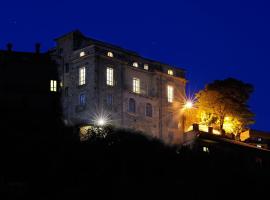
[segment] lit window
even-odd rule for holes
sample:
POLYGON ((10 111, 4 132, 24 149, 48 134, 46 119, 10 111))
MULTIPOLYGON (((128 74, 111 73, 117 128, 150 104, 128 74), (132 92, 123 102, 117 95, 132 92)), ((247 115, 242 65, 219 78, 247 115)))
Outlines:
POLYGON ((85 52, 83 51, 81 52, 80 53, 80 57, 81 57, 85 56, 85 52))
POLYGON ((151 117, 152 117, 152 105, 149 103, 147 103, 146 106, 146 116, 151 117))
POLYGON ((108 52, 107 55, 109 57, 114 57, 114 56, 112 52, 108 52))
POLYGON ((57 90, 57 81, 55 80, 51 80, 50 83, 50 91, 52 92, 56 92, 57 90))
POLYGON ((85 77, 86 71, 85 67, 80 67, 79 70, 79 85, 84 85, 85 83, 85 77))
POLYGON ((148 64, 144 64, 144 69, 146 70, 150 69, 149 68, 148 64))
POLYGON ((129 112, 134 113, 136 112, 136 103, 134 99, 132 98, 129 99, 129 103, 128 106, 129 104, 128 110, 129 112))
POLYGON ((140 79, 136 78, 133 78, 133 91, 134 93, 138 93, 139 95, 140 91, 140 79))
POLYGON ((79 104, 83 106, 84 105, 86 104, 86 95, 84 94, 80 94, 79 103, 79 104))
POLYGON ((258 138, 258 141, 262 141, 262 139, 260 138, 258 138))
POLYGON ((113 86, 114 84, 114 75, 113 77, 114 73, 112 72, 114 72, 113 68, 111 68, 107 67, 106 74, 106 81, 107 85, 113 86))
POLYGON ((138 67, 138 63, 137 62, 133 62, 133 67, 138 67))
POLYGON ((209 153, 209 148, 207 147, 203 147, 203 152, 205 152, 209 153))
POLYGON ((173 73, 174 75, 173 70, 169 69, 168 72, 169 75, 173 75, 173 73))
POLYGON ((172 86, 168 85, 167 88, 167 92, 168 102, 172 103, 173 102, 174 94, 174 88, 172 86))

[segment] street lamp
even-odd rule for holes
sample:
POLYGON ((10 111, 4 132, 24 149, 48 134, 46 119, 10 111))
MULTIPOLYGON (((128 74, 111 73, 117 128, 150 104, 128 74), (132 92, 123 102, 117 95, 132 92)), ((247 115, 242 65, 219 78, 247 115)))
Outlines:
POLYGON ((184 108, 186 109, 190 109, 193 108, 193 102, 189 100, 185 102, 187 103, 184 104, 184 108))

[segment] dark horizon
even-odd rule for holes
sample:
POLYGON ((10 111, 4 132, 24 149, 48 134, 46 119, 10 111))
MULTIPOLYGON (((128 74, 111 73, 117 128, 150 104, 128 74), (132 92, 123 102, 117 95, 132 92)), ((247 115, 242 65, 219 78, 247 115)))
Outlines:
POLYGON ((22 2, 18 1, 2 3, 2 11, 0 15, 0 22, 2 29, 0 33, 0 49, 5 49, 8 42, 13 43, 13 51, 34 51, 35 42, 41 42, 42 53, 55 46, 53 39, 76 29, 80 30, 87 36, 132 50, 145 57, 156 60, 186 69, 189 83, 186 91, 192 93, 202 89, 204 85, 218 79, 224 79, 228 77, 233 77, 252 84, 255 88, 250 103, 252 111, 256 114, 256 123, 252 128, 270 131, 268 126, 270 107, 265 105, 265 101, 270 95, 266 80, 268 80, 270 61, 267 57, 270 53, 269 3, 265 1, 234 1, 230 0, 225 2, 205 1, 187 1, 162 3, 153 1, 144 2, 140 1, 126 3, 118 1, 97 2, 81 1, 72 4, 48 0, 44 3, 33 1, 22 2))

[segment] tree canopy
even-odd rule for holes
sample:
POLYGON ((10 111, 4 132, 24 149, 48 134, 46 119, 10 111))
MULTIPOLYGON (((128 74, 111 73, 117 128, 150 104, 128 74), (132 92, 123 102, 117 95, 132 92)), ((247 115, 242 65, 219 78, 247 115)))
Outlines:
POLYGON ((200 117, 200 123, 210 126, 217 126, 220 131, 224 130, 231 133, 236 134, 240 133, 247 128, 250 124, 254 123, 254 115, 248 106, 248 102, 251 95, 254 89, 252 85, 233 78, 229 78, 224 80, 217 80, 212 83, 208 84, 204 89, 200 91, 196 94, 197 102, 197 107, 201 116, 200 117))

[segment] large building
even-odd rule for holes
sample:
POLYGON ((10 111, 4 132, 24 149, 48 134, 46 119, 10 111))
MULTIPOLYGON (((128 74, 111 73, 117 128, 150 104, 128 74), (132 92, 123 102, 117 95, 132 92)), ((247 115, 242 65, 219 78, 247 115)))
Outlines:
POLYGON ((57 45, 54 51, 54 55, 59 65, 59 71, 62 90, 62 101, 64 117, 67 124, 72 126, 76 125, 102 123, 107 122, 117 127, 129 128, 145 132, 151 136, 161 139, 167 143, 181 143, 182 139, 183 128, 180 111, 185 98, 185 84, 186 86, 185 71, 182 69, 173 67, 159 62, 144 58, 132 51, 113 45, 86 37, 79 31, 75 31, 54 39, 57 45))

